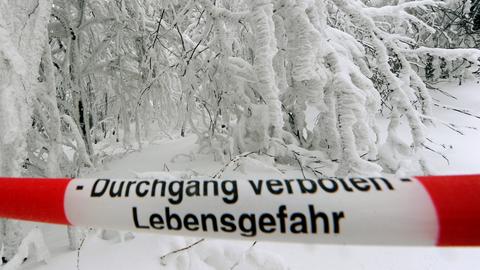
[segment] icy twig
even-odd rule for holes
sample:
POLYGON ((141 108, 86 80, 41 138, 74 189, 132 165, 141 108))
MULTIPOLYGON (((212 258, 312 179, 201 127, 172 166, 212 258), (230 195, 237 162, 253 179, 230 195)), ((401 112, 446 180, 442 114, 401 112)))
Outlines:
POLYGON ((240 263, 244 258, 247 253, 252 250, 252 249, 257 243, 257 241, 254 241, 250 247, 242 254, 241 258, 234 263, 230 269, 231 270, 235 269, 240 263))
POLYGON ((172 251, 165 254, 160 257, 161 263, 161 264, 165 266, 166 264, 165 260, 166 258, 167 257, 174 254, 185 251, 192 248, 193 247, 205 241, 205 238, 203 238, 185 247, 175 250, 172 251))
POLYGON ((217 179, 222 176, 222 175, 228 167, 229 167, 233 164, 237 163, 240 159, 248 156, 255 153, 256 152, 248 152, 236 156, 232 159, 226 164, 216 173, 212 176, 212 178, 217 179))
POLYGON ((480 119, 480 115, 475 114, 466 109, 458 108, 442 104, 434 103, 435 106, 445 109, 450 110, 463 114, 479 119, 480 119))
POLYGON ((77 250, 76 266, 77 270, 80 270, 80 256, 81 250, 87 237, 87 234, 85 234, 82 238, 78 247, 77 250))
POLYGON ((443 154, 438 151, 431 148, 424 144, 422 144, 423 147, 430 151, 439 155, 444 159, 445 159, 448 165, 450 165, 450 161, 449 160, 446 156, 446 155, 443 154))

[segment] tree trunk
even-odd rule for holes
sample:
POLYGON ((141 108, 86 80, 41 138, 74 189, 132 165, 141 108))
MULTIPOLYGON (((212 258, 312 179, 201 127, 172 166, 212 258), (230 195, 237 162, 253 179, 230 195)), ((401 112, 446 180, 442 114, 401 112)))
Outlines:
MULTIPOLYGON (((0 176, 21 176, 26 155, 26 143, 27 133, 31 126, 32 112, 31 107, 34 88, 38 85, 39 68, 41 60, 48 37, 47 26, 52 5, 51 1, 45 0, 32 1, 28 0, 6 0, 0 4, 0 55, 0 176)), ((4 254, 5 260, 9 260, 15 253, 23 237, 23 231, 19 222, 14 221, 2 220, 0 226, 0 233, 5 250, 4 254)))

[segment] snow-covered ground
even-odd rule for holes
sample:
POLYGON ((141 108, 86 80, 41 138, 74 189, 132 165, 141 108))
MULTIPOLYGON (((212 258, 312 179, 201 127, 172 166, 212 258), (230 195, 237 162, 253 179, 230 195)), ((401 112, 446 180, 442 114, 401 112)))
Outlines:
MULTIPOLYGON (((435 174, 455 174, 480 173, 480 118, 469 116, 449 110, 441 109, 437 107, 434 111, 436 118, 442 121, 457 124, 465 135, 454 132, 445 126, 437 123, 435 127, 430 127, 427 131, 427 136, 438 144, 444 144, 445 148, 437 146, 436 148, 441 150, 442 154, 446 155, 450 163, 447 163, 440 155, 429 153, 428 157, 435 174), (478 129, 461 128, 461 126, 473 127, 478 129)), ((451 107, 468 109, 478 117, 480 114, 480 84, 477 80, 461 86, 453 85, 438 85, 438 87, 455 96, 456 100, 437 93, 433 94, 434 101, 439 104, 447 105, 451 107)))
MULTIPOLYGON (((47 264, 27 263, 25 269, 49 269, 60 270, 79 269, 83 270, 112 269, 192 269, 196 270, 211 269, 396 269, 478 269, 480 265, 480 249, 470 248, 447 248, 352 246, 337 246, 292 244, 276 242, 259 242, 254 245, 252 241, 239 241, 206 239, 188 250, 167 256, 161 260, 161 256, 169 252, 195 243, 198 239, 147 234, 135 234, 134 238, 122 242, 118 239, 102 240, 92 233, 86 239, 80 252, 69 251, 67 247, 66 229, 59 226, 40 225, 44 231, 47 244, 53 255, 47 264)), ((212 176, 222 168, 223 164, 214 162, 211 156, 196 154, 195 136, 183 138, 161 141, 145 147, 142 151, 131 153, 122 158, 108 163, 104 168, 83 176, 88 177, 132 177, 139 174, 151 175, 166 168, 172 171, 189 171, 197 175, 212 176)), ((448 157, 449 163, 440 155, 432 152, 427 154, 427 158, 435 174, 480 173, 480 131, 459 127, 463 135, 453 131, 437 121, 436 127, 428 127, 428 136, 432 141, 431 146, 448 157)), ((443 85, 442 89, 457 97, 457 101, 438 93, 434 93, 435 102, 455 107, 467 108, 480 115, 480 84, 475 81, 460 86, 454 85, 443 85)), ((273 166, 267 166, 246 157, 242 162, 243 171, 226 168, 223 177, 243 177, 247 175, 264 176, 302 176, 297 168, 285 168, 284 174, 273 166)), ((435 107, 435 114, 438 120, 465 126, 480 128, 480 119, 435 107)))

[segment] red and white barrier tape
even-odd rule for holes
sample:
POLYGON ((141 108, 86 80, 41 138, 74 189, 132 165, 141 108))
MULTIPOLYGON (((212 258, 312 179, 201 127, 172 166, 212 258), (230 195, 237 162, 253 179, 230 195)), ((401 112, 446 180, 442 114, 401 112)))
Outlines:
POLYGON ((56 179, 0 178, 0 217, 41 222, 91 227, 156 232, 181 235, 224 238, 244 238, 299 242, 345 244, 416 245, 459 246, 480 246, 480 175, 440 176, 405 178, 400 179, 375 177, 367 178, 276 179, 236 180, 180 180, 142 179, 56 179))

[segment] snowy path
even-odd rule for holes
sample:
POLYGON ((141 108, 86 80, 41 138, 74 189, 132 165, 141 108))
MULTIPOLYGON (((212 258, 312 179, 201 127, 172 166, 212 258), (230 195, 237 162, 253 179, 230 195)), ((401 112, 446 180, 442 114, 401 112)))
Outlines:
MULTIPOLYGON (((136 234, 135 239, 121 243, 106 241, 93 237, 87 239, 80 255, 80 270, 111 269, 230 269, 234 265, 236 270, 247 269, 406 269, 477 269, 480 265, 480 249, 459 248, 451 249, 427 248, 331 246, 259 242, 251 249, 252 241, 238 241, 206 240, 189 251, 173 256, 162 262, 159 257, 174 249, 179 248, 194 242, 199 239, 188 239, 186 243, 184 238, 142 234, 136 234)), ((188 154, 195 153, 195 137, 188 137, 173 141, 164 141, 147 147, 143 151, 132 153, 121 159, 110 162, 103 170, 92 173, 89 177, 118 177, 133 176, 133 172, 143 173, 163 170, 165 163, 170 170, 193 170, 202 175, 212 175, 223 166, 219 163, 214 163, 211 157, 199 155, 191 162, 187 156, 179 157, 177 162, 171 163, 171 158, 178 154, 188 154)), ((435 142, 443 143, 448 142, 446 149, 438 148, 449 157, 450 165, 439 155, 432 153, 428 154, 428 158, 436 173, 480 173, 480 131, 465 130, 465 135, 457 134, 438 124, 437 128, 428 128, 428 136, 435 142)), ((41 225, 45 230, 46 242, 52 249, 53 256, 48 265, 27 265, 27 269, 47 270, 45 269, 64 270, 77 269, 77 252, 67 251, 66 230, 55 226, 41 225)), ((448 87, 450 92, 459 98, 458 102, 435 94, 439 103, 460 107, 464 107, 480 113, 480 86, 474 82, 460 87, 448 87)), ((436 108, 436 115, 444 121, 480 128, 480 120, 436 108)), ((281 174, 274 169, 252 163, 247 165, 248 171, 258 176, 281 174)), ((227 170, 224 177, 242 177, 241 173, 227 170)), ((300 175, 298 170, 287 171, 284 176, 300 175)))

